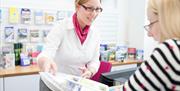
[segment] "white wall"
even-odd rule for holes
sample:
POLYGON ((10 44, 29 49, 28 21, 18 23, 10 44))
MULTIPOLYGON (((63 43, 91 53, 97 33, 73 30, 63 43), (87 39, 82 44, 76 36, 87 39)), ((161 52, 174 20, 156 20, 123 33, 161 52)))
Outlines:
POLYGON ((144 27, 143 29, 144 24, 144 20, 145 16, 144 15, 145 1, 143 0, 129 0, 128 7, 129 7, 128 12, 129 10, 128 15, 129 13, 128 26, 128 41, 129 39, 128 43, 131 48, 131 46, 134 47, 142 49, 143 47, 144 41, 143 43, 144 39, 143 40, 144 36, 144 27))
MULTIPOLYGON (((145 5, 145 1, 143 0, 109 0, 105 0, 103 4, 104 7, 103 7, 105 11, 102 12, 110 12, 113 16, 109 18, 111 18, 116 20, 117 21, 112 21, 108 24, 112 25, 115 22, 119 23, 118 24, 116 30, 114 30, 114 27, 110 26, 108 26, 109 31, 110 31, 115 33, 117 34, 113 36, 116 37, 116 43, 120 44, 124 44, 129 46, 130 47, 134 47, 139 49, 143 49, 144 39, 144 27, 143 29, 144 24, 144 20, 145 14, 144 16, 145 10, 144 12, 145 5), (117 13, 118 17, 115 16, 116 15, 117 13), (115 14, 112 14, 113 13, 115 14)), ((109 17, 105 17, 103 15, 103 20, 104 20, 109 17)), ((103 31, 108 28, 103 28, 105 29, 100 31, 105 32, 107 31, 103 31)), ((103 24, 106 22, 97 22, 103 24)), ((105 36, 105 37, 110 39, 109 36, 105 36)), ((110 32, 109 33, 110 36, 110 32)), ((113 35, 112 33, 111 35, 113 35)), ((100 16, 101 18, 101 15, 100 16)))
POLYGON ((75 1, 73 0, 52 0, 54 1, 50 0, 0 0, 0 6, 3 7, 12 7, 25 8, 40 9, 53 9, 58 10, 56 9, 74 10, 74 4, 71 3, 75 1))
POLYGON ((120 39, 118 41, 119 44, 128 44, 128 23, 129 13, 128 15, 129 9, 128 4, 128 0, 117 0, 117 6, 118 10, 117 10, 119 14, 119 30, 117 34, 119 36, 116 38, 120 39))
MULTIPOLYGON (((152 52, 154 48, 157 44, 157 42, 152 39, 154 38, 148 37, 147 32, 144 32, 144 36, 145 34, 144 39, 144 59, 147 60, 152 52)), ((145 3, 145 8, 146 6, 145 11, 145 24, 148 24, 147 15, 147 1, 149 0, 146 0, 145 3)))
MULTIPOLYGON (((108 41, 115 41, 116 43, 125 44, 129 45, 130 47, 134 47, 138 48, 143 49, 144 39, 144 32, 143 28, 144 22, 144 10, 145 4, 144 6, 145 1, 143 0, 104 0, 103 3, 104 12, 98 16, 102 19, 98 19, 100 20, 104 20, 107 18, 109 18, 108 23, 99 21, 98 24, 104 24, 106 23, 110 26, 98 25, 97 30, 100 26, 102 30, 100 30, 103 34, 104 32, 105 37, 101 37, 108 41), (108 29, 106 34, 104 30, 105 29, 107 29, 108 26, 109 31, 108 29)), ((59 10, 63 9, 68 10, 74 10, 74 0, 46 0, 40 1, 42 0, 0 0, 1 7, 14 7, 23 8, 40 9, 59 10)))

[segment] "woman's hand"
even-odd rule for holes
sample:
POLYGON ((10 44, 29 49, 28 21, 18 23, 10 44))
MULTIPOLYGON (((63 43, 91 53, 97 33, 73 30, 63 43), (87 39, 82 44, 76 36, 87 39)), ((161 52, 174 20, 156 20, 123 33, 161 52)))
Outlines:
POLYGON ((40 58, 38 61, 38 66, 39 64, 40 71, 52 73, 54 76, 57 71, 57 66, 55 62, 51 60, 47 60, 47 58, 40 58))
POLYGON ((80 69, 82 73, 81 76, 81 77, 86 78, 88 79, 92 77, 93 73, 85 67, 81 67, 78 69, 80 69))

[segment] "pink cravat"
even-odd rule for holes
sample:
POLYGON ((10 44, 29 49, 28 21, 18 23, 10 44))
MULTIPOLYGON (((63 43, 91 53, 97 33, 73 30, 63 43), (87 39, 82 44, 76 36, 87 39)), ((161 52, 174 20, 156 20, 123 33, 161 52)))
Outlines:
POLYGON ((83 30, 82 30, 79 23, 77 19, 77 15, 78 14, 74 13, 73 18, 73 23, 75 28, 75 32, 76 32, 81 42, 81 44, 83 44, 86 38, 89 31, 90 26, 88 25, 87 24, 83 30))

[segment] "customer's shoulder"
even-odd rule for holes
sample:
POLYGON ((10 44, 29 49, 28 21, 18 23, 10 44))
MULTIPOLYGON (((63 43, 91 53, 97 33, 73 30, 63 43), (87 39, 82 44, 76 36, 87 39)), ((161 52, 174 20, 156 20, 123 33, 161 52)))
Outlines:
POLYGON ((158 45, 155 49, 155 50, 159 49, 164 50, 168 50, 179 49, 176 51, 180 50, 180 40, 174 39, 169 39, 167 40, 166 40, 158 45))
POLYGON ((165 41, 161 43, 161 45, 165 45, 169 47, 179 47, 180 45, 180 40, 178 39, 167 39, 169 40, 165 40, 165 41))

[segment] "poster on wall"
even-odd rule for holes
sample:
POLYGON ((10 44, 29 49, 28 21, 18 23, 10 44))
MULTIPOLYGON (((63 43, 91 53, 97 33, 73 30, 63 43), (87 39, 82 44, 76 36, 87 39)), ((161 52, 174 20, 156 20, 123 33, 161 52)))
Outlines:
POLYGON ((14 7, 10 7, 9 10, 9 23, 16 24, 19 22, 19 16, 18 9, 14 7))
POLYGON ((18 28, 17 35, 19 43, 20 42, 28 42, 28 32, 27 28, 18 28))
POLYGON ((31 29, 30 32, 30 41, 33 42, 40 42, 40 34, 38 29, 31 29))
POLYGON ((7 26, 9 27, 5 27, 4 30, 4 38, 5 42, 14 42, 14 36, 15 38, 14 33, 14 27, 12 26, 7 26))
POLYGON ((44 24, 44 16, 43 11, 35 11, 34 16, 34 23, 38 25, 40 24, 44 24))
POLYGON ((31 22, 31 10, 26 8, 22 8, 21 11, 21 23, 24 24, 30 24, 31 22))

